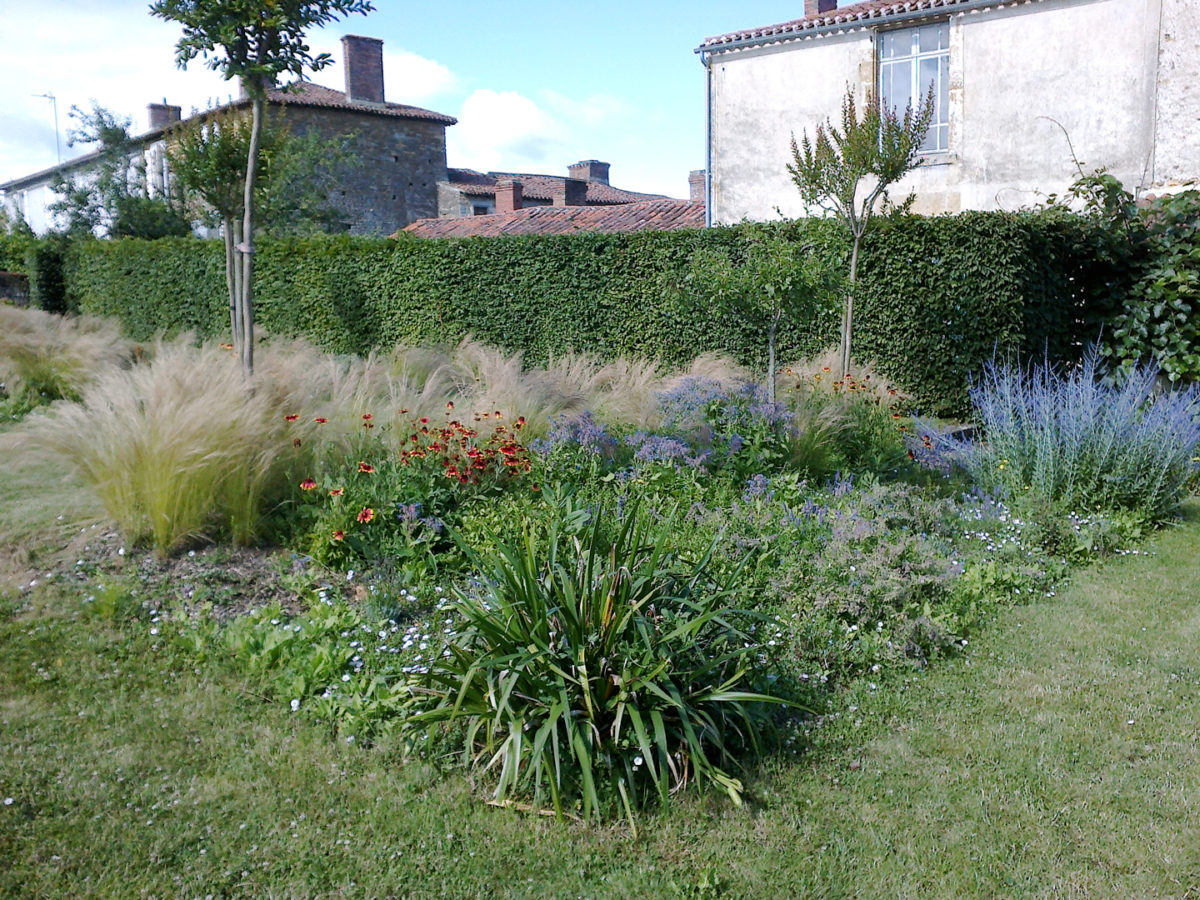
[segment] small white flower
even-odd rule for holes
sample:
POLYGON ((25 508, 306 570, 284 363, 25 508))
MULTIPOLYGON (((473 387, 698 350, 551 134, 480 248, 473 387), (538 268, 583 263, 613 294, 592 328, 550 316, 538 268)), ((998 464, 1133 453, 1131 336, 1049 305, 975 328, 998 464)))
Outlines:
POLYGON ((152 627, 154 628, 151 628, 149 633, 152 635, 158 635, 160 630, 156 627, 152 627))
POLYGON ((639 767, 644 764, 643 756, 637 755, 634 760, 634 766, 639 767))
POLYGON ((14 804, 15 800, 11 797, 6 797, 3 802, 5 806, 10 806, 14 804))
POLYGON ((349 682, 351 678, 350 673, 345 673, 347 674, 343 674, 341 680, 344 682, 349 682))
POLYGON ((119 556, 123 556, 125 552, 125 549, 126 548, 122 547, 117 550, 119 556))
POLYGON ((301 702, 299 698, 291 700, 290 704, 292 711, 298 711, 300 707, 301 702))

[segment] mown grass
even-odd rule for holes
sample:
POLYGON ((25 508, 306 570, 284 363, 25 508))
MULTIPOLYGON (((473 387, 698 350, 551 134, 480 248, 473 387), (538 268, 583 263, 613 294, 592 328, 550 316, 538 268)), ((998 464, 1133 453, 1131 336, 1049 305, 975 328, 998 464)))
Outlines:
POLYGON ((1082 573, 1059 597, 1016 609, 980 633, 965 656, 850 690, 804 754, 769 763, 749 786, 748 805, 739 811, 717 797, 689 796, 643 822, 637 841, 624 828, 587 829, 480 804, 466 781, 402 763, 394 748, 348 746, 256 697, 219 662, 201 672, 153 635, 144 596, 116 605, 113 620, 86 613, 79 592, 52 585, 0 608, 0 796, 14 801, 0 807, 0 896, 7 897, 830 897, 1196 897, 1200 885, 1200 508, 1193 500, 1182 525, 1155 537, 1149 555, 1115 559, 1082 573))

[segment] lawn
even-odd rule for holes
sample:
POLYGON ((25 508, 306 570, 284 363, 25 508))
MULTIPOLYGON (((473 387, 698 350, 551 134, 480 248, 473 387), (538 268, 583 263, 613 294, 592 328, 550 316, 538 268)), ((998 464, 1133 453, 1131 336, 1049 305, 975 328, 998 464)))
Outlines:
POLYGON ((427 897, 1186 897, 1200 884, 1200 751, 1196 728, 1200 681, 1200 507, 1192 502, 1181 524, 1160 534, 1139 554, 1109 560, 1081 573, 1066 592, 1013 609, 984 629, 961 657, 847 690, 809 748, 792 758, 769 760, 748 787, 748 803, 739 810, 716 796, 687 796, 643 822, 636 840, 623 825, 589 828, 479 804, 468 781, 407 763, 386 741, 364 750, 258 697, 253 686, 218 664, 200 671, 153 636, 145 618, 118 627, 85 610, 79 590, 54 586, 35 591, 18 612, 10 601, 0 628, 0 724, 5 734, 0 762, 0 895, 18 897, 264 896, 427 897))

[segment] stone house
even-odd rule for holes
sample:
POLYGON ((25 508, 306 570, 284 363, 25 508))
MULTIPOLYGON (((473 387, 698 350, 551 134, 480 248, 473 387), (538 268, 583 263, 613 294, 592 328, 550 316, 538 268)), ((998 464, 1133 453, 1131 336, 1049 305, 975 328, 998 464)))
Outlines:
MULTIPOLYGON (((447 177, 445 128, 456 123, 455 118, 427 109, 385 101, 381 39, 348 35, 342 39, 346 90, 339 91, 306 81, 268 94, 269 109, 289 126, 294 135, 316 132, 327 137, 352 135, 350 149, 359 163, 337 174, 337 186, 330 202, 339 212, 346 230, 355 234, 388 234, 417 219, 438 215, 438 183, 447 177)), ((51 226, 48 206, 56 199, 50 187, 56 175, 84 175, 100 154, 92 154, 0 185, 4 206, 11 215, 23 216, 35 231, 43 232, 51 226)), ((170 128, 181 121, 181 108, 164 103, 150 105, 150 130, 136 139, 142 145, 150 193, 163 190, 170 180, 164 145, 170 128)), ((243 97, 225 106, 249 109, 249 99, 243 97)))
POLYGON ((697 50, 706 70, 709 221, 720 223, 803 215, 805 211, 787 170, 791 141, 831 118, 836 124, 848 88, 862 105, 871 95, 899 111, 933 87, 934 115, 920 166, 894 189, 894 197, 916 193, 915 212, 930 213, 1023 208, 1065 191, 1082 170, 1105 167, 1138 196, 1170 191, 1197 181, 1200 171, 1200 2, 1183 0, 806 0, 802 19, 707 38, 697 50))

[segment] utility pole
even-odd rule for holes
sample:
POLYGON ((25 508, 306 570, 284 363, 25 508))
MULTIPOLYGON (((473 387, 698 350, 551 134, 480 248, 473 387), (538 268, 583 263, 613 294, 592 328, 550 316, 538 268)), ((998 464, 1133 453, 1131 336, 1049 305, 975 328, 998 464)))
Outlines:
POLYGON ((57 161, 60 165, 62 161, 61 152, 61 145, 59 135, 59 125, 57 111, 57 104, 55 95, 48 93, 32 95, 34 96, 47 99, 52 103, 54 115, 56 144, 57 161))

